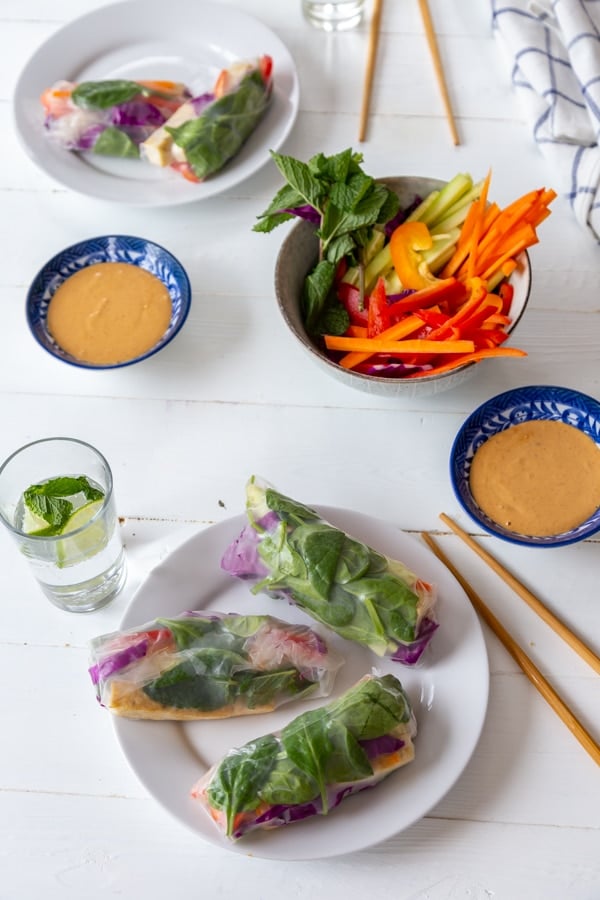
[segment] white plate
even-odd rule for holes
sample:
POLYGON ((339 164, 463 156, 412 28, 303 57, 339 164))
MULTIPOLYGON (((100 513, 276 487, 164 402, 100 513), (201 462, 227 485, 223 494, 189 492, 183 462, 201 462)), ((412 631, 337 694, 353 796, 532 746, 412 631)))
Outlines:
POLYGON ((14 97, 14 115, 18 136, 33 161, 47 174, 66 187, 95 198, 138 206, 165 206, 182 204, 214 196, 246 179, 270 159, 268 150, 277 150, 289 134, 298 112, 299 92, 297 72, 289 52, 279 38, 258 20, 229 6, 186 0, 169 0, 167 8, 161 0, 128 0, 99 8, 66 25, 47 40, 31 58, 18 79, 14 97), (44 112, 39 99, 42 91, 60 79, 74 80, 118 78, 159 78, 181 81, 198 93, 210 90, 220 70, 240 59, 257 57, 265 53, 273 57, 273 94, 270 108, 239 154, 220 172, 196 186, 172 171, 160 169, 136 160, 114 159, 66 151, 54 146, 43 131, 44 112))
POLYGON ((346 662, 337 676, 334 695, 342 693, 374 667, 397 675, 408 692, 418 724, 415 760, 389 777, 382 785, 348 799, 326 817, 319 816, 268 832, 252 832, 234 844, 224 839, 199 803, 190 798, 190 789, 203 772, 229 749, 278 728, 309 707, 324 704, 326 700, 285 705, 276 712, 265 715, 192 723, 144 722, 114 717, 115 731, 129 764, 150 794, 173 816, 209 843, 251 856, 287 860, 319 859, 353 852, 384 840, 419 820, 445 795, 463 771, 479 739, 487 707, 489 672, 483 635, 472 606, 456 581, 428 549, 391 525, 355 512, 318 506, 324 518, 383 553, 402 560, 422 577, 439 585, 439 625, 422 665, 413 669, 388 661, 383 661, 364 648, 330 634, 296 608, 264 596, 252 596, 247 584, 221 571, 219 562, 228 543, 239 534, 247 518, 240 516, 212 526, 189 539, 154 570, 135 595, 122 622, 123 628, 136 627, 158 616, 171 616, 190 609, 214 609, 229 612, 268 613, 290 621, 313 625, 344 655, 346 662))

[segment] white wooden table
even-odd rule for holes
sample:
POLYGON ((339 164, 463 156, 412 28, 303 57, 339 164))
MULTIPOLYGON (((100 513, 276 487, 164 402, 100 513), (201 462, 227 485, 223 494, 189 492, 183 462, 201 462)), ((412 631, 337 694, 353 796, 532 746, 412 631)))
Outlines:
MULTIPOLYGON (((113 468, 129 563, 127 588, 109 608, 88 616, 63 615, 43 598, 6 534, 0 535, 0 811, 0 900, 124 897, 157 900, 165 896, 296 898, 392 897, 396 900, 597 900, 600 896, 600 775, 596 766, 485 628, 492 683, 487 718, 475 754, 456 784, 420 822, 384 843, 350 856, 296 864, 253 859, 207 845, 166 814, 136 781, 115 740, 109 715, 94 703, 86 677, 86 642, 94 635, 116 629, 137 587, 153 566, 190 534, 242 511, 244 482, 253 471, 306 502, 353 508, 393 523, 408 533, 440 529, 438 514, 445 510, 475 534, 453 496, 446 468, 452 439, 466 415, 489 396, 519 384, 557 383, 600 397, 599 248, 576 226, 565 198, 559 197, 531 255, 535 279, 529 309, 516 334, 528 358, 488 363, 463 387, 419 402, 382 400, 326 379, 289 336, 275 307, 272 270, 285 229, 266 236, 251 233, 252 224, 281 183, 272 164, 227 193, 202 203, 155 211, 113 206, 67 191, 38 170, 19 147, 12 123, 12 91, 18 74, 36 48, 65 23, 100 4, 93 0, 1 0, 0 9, 1 260, 0 457, 35 438, 58 434, 80 437, 103 449, 113 468), (56 251, 87 236, 113 232, 141 234, 171 248, 186 266, 193 285, 193 307, 185 329, 165 351, 138 366, 96 373, 61 365, 36 346, 24 322, 24 297, 35 272, 56 251)), ((415 1, 385 6, 368 139, 362 146, 366 170, 373 175, 420 174, 447 179, 462 170, 481 178, 491 166, 494 199, 504 202, 553 180, 523 121, 491 33, 489 4, 466 0, 431 0, 461 141, 452 147, 415 1)), ((301 83, 301 112, 283 150, 302 159, 356 145, 368 27, 333 36, 314 31, 301 18, 299 1, 235 0, 236 6, 256 16, 280 36, 294 57, 301 83)), ((442 531, 440 543, 594 734, 600 738, 598 678, 454 537, 442 531)), ((520 549, 481 535, 482 543, 513 569, 599 653, 598 539, 553 551, 520 549)))

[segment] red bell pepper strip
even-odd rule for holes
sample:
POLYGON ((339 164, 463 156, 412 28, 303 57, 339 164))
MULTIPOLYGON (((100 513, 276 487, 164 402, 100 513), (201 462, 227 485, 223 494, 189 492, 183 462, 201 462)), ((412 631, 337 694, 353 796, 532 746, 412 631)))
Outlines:
POLYGON ((377 337, 390 326, 391 322, 384 279, 381 276, 377 281, 376 285, 369 297, 368 302, 368 318, 367 333, 369 338, 377 337))
POLYGON ((397 320, 408 312, 411 312, 444 302, 448 304, 450 308, 454 308, 465 301, 468 295, 468 289, 464 283, 453 278, 438 281, 434 284, 416 291, 412 294, 393 303, 389 307, 391 321, 397 320))
POLYGON ((361 297, 359 289, 348 283, 341 281, 337 288, 337 294, 338 298, 347 311, 350 317, 351 323, 357 325, 368 326, 368 312, 365 304, 361 303, 361 297))

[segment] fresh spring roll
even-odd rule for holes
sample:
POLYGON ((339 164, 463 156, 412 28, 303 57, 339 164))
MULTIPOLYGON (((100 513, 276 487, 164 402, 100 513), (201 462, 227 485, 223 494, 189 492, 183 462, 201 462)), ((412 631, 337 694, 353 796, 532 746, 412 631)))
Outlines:
POLYGON ((264 55, 257 59, 235 63, 230 68, 222 70, 212 90, 191 99, 178 109, 169 120, 141 145, 141 154, 148 162, 161 167, 170 166, 190 181, 199 182, 218 171, 239 152, 246 141, 258 125, 268 107, 272 91, 272 58, 264 55))
POLYGON ((404 565, 379 553, 323 520, 317 512, 281 494, 259 479, 252 477, 246 487, 246 508, 249 521, 241 533, 226 550, 221 562, 222 568, 230 574, 253 582, 252 593, 264 592, 292 603, 343 637, 367 646, 377 654, 408 665, 417 663, 437 627, 434 612, 436 593, 433 586, 421 580, 404 565))
POLYGON ((316 815, 325 815, 350 795, 375 786, 394 771, 414 759, 413 737, 416 733, 416 724, 408 698, 399 681, 392 675, 377 676, 367 675, 338 699, 320 708, 303 713, 278 732, 262 736, 237 749, 232 749, 195 784, 191 792, 206 810, 224 836, 234 841, 253 829, 271 829, 316 815))
POLYGON ((139 145, 167 121, 178 108, 192 96, 184 84, 170 81, 135 81, 114 79, 99 81, 88 81, 77 84, 67 81, 59 81, 41 95, 41 101, 45 111, 44 127, 49 138, 64 149, 74 151, 89 151, 101 155, 138 158, 140 154, 139 145))
POLYGON ((90 673, 99 702, 116 715, 137 719, 178 720, 212 719, 268 712, 287 702, 308 697, 323 697, 330 693, 338 670, 344 662, 315 631, 305 626, 293 625, 267 615, 243 615, 188 611, 173 619, 158 618, 139 628, 99 636, 90 642, 90 673))

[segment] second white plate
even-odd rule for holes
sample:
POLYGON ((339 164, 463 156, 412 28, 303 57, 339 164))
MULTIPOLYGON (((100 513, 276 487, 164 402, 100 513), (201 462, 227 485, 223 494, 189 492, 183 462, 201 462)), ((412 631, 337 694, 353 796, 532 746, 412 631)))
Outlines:
POLYGON ((326 817, 319 816, 268 832, 252 832, 236 843, 225 842, 200 804, 190 797, 190 789, 204 771, 232 748, 280 727, 307 708, 328 702, 323 700, 284 706, 272 714, 223 720, 186 723, 139 721, 114 718, 116 733, 129 764, 150 794, 171 814, 207 842, 244 854, 283 860, 317 859, 350 853, 387 839, 422 818, 449 790, 463 771, 478 741, 487 708, 489 673, 485 645, 478 619, 462 588, 426 547, 393 526, 358 513, 319 506, 322 517, 386 555, 401 560, 424 579, 438 584, 438 627, 422 665, 414 669, 378 658, 365 648, 330 634, 299 610, 281 601, 252 595, 247 584, 221 571, 219 562, 227 546, 240 532, 247 519, 240 515, 197 533, 154 569, 133 598, 122 623, 123 628, 137 627, 159 616, 173 616, 185 610, 206 609, 243 613, 267 613, 292 622, 312 624, 346 659, 335 683, 336 697, 373 668, 398 676, 410 696, 418 725, 415 760, 388 778, 381 786, 348 799, 326 817))
POLYGON ((19 77, 14 96, 14 114, 17 133, 27 153, 43 171, 65 187, 102 200, 138 206, 169 206, 192 202, 217 195, 249 177, 269 160, 269 150, 277 150, 290 132, 298 113, 299 87, 295 64, 283 42, 260 21, 230 6, 191 0, 170 0, 167 13, 161 0, 127 0, 99 8, 73 21, 52 35, 33 55, 19 77), (135 160, 117 159, 71 152, 52 145, 43 131, 44 112, 39 99, 43 90, 62 78, 73 81, 114 78, 161 78, 184 82, 197 94, 211 88, 219 71, 237 60, 256 57, 268 53, 273 59, 273 96, 269 110, 238 155, 218 173, 196 186, 172 171, 159 169, 135 160))

